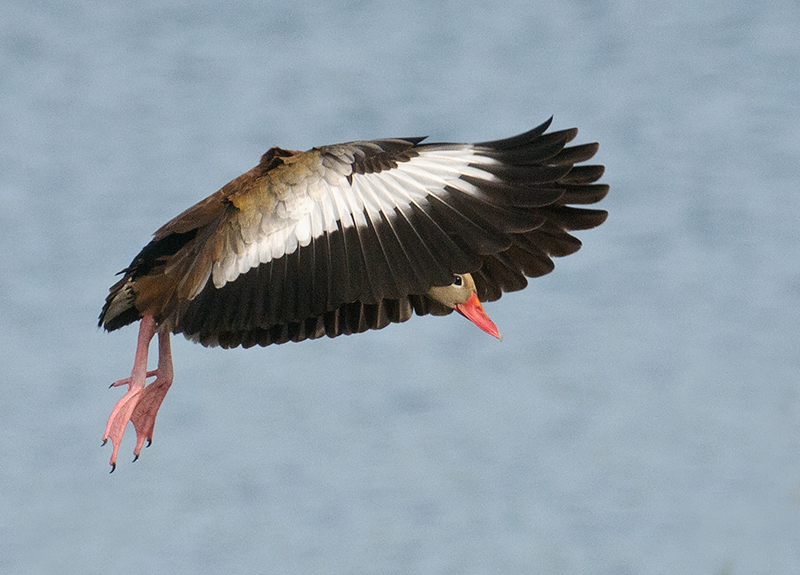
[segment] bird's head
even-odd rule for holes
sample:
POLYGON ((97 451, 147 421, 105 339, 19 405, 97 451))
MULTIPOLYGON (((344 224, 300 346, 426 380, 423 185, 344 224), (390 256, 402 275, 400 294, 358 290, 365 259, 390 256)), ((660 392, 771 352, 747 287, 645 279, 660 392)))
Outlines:
POLYGON ((478 298, 475 283, 471 275, 467 274, 455 274, 453 283, 447 286, 431 288, 427 295, 433 299, 455 310, 468 319, 485 332, 501 340, 502 336, 496 326, 485 312, 478 298))

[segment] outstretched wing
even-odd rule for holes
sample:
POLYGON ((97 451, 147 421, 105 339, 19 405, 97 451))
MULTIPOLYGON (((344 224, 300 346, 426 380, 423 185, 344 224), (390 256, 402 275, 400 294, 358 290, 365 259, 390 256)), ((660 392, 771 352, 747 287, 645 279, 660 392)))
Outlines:
POLYGON ((574 129, 545 134, 550 122, 514 138, 476 144, 423 143, 421 138, 375 140, 320 147, 301 153, 269 152, 255 168, 210 198, 166 225, 156 235, 155 243, 196 230, 188 242, 165 261, 165 268, 173 271, 172 296, 161 317, 174 330, 207 345, 262 345, 379 328, 393 321, 404 321, 413 313, 447 313, 424 296, 431 287, 451 284, 454 273, 473 273, 481 301, 497 300, 503 292, 525 288, 526 278, 545 274, 554 267, 550 257, 571 254, 581 245, 568 231, 593 227, 605 220, 606 212, 568 206, 598 202, 608 192, 608 186, 594 183, 602 174, 603 166, 574 166, 594 156, 598 144, 566 147, 578 132, 574 129), (188 222, 202 214, 200 227, 188 222))

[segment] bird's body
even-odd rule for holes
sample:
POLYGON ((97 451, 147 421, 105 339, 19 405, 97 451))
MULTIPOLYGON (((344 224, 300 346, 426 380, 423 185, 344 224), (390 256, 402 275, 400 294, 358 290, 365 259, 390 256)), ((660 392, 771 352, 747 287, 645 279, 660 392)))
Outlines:
POLYGON ((568 231, 595 227, 604 221, 607 212, 568 205, 596 203, 606 195, 608 186, 594 183, 603 173, 602 165, 574 165, 593 157, 598 144, 565 147, 578 131, 574 129, 545 134, 550 122, 510 139, 478 144, 422 144, 422 138, 375 140, 319 147, 301 153, 272 147, 255 167, 161 227, 112 288, 100 317, 100 324, 110 331, 141 319, 139 343, 132 377, 115 383, 130 388, 111 414, 105 436, 113 441, 112 467, 128 419, 137 428, 137 456, 145 439, 150 440, 156 412, 172 380, 169 333, 181 333, 200 344, 227 347, 263 345, 361 332, 408 320, 414 313, 444 315, 456 309, 492 335, 500 335, 479 304, 527 286, 526 278, 546 274, 554 267, 550 257, 571 254, 581 245, 568 231), (155 333, 159 334, 159 369, 147 374, 147 347, 155 333), (145 377, 158 374, 156 381, 145 387, 145 377))

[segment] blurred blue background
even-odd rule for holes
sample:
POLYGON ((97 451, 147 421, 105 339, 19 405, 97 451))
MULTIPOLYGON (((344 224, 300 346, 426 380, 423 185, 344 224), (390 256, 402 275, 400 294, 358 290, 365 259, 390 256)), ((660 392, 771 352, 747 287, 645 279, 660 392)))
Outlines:
POLYGON ((800 39, 800 9, 795 1, 493 2, 111 2, 6 0, 0 9, 0 480, 0 572, 17 574, 172 573, 434 574, 627 573, 787 574, 800 572, 800 39), (459 317, 422 318, 361 336, 240 351, 211 350, 175 339, 176 380, 156 424, 154 444, 132 465, 133 433, 126 436, 117 473, 108 475, 109 446, 99 447, 105 420, 121 391, 106 386, 130 373, 137 329, 102 334, 95 323, 109 285, 161 224, 247 169, 272 145, 298 149, 355 139, 428 134, 432 140, 473 141, 501 138, 529 129, 552 115, 555 129, 579 126, 578 142, 601 141, 597 160, 607 166, 609 220, 601 228, 580 233, 584 250, 557 263, 556 272, 486 307, 506 338, 500 344, 459 317))

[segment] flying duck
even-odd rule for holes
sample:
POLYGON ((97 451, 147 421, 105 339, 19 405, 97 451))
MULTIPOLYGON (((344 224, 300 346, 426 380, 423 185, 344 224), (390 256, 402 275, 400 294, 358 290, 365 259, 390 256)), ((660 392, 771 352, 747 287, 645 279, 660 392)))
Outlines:
POLYGON ((503 293, 525 288, 529 277, 543 276, 555 267, 550 257, 573 254, 582 243, 567 232, 598 227, 607 217, 606 211, 572 206, 597 203, 607 194, 608 185, 595 183, 603 174, 604 166, 580 164, 595 156, 598 143, 566 146, 577 135, 577 128, 546 133, 552 118, 531 131, 507 139, 470 144, 423 143, 424 138, 402 138, 362 141, 317 147, 304 152, 270 148, 254 167, 162 226, 111 287, 98 321, 109 332, 139 320, 138 342, 131 376, 111 385, 128 387, 108 419, 102 442, 112 441, 111 467, 113 473, 121 440, 129 420, 136 430, 135 459, 152 437, 156 414, 173 380, 170 333, 180 334, 205 346, 250 347, 358 333, 409 320, 413 314, 447 315, 455 310, 498 339, 501 335, 480 304, 497 300, 503 293), (147 371, 148 348, 158 333, 158 369, 147 371))

